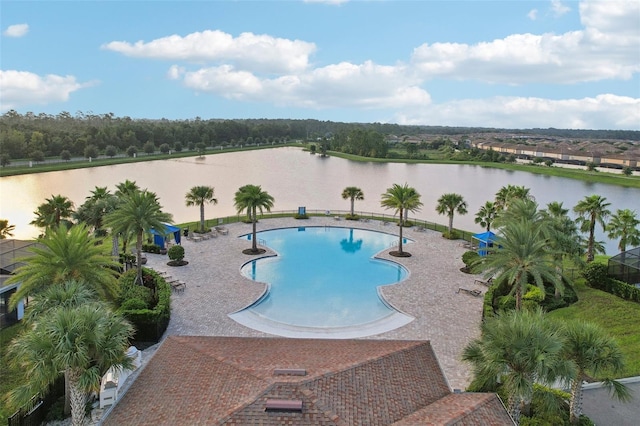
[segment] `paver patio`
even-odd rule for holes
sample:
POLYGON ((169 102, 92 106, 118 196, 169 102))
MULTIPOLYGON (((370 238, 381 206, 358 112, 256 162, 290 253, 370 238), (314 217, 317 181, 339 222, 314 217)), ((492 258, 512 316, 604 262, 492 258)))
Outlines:
MULTIPOLYGON (((383 287, 381 291, 387 301, 397 309, 415 318, 408 324, 394 330, 366 337, 368 339, 389 339, 430 340, 451 389, 465 389, 471 380, 469 367, 460 361, 461 351, 469 341, 479 336, 483 298, 455 292, 460 288, 487 290, 473 283, 476 276, 461 273, 460 268, 464 266, 461 257, 466 250, 459 241, 450 241, 442 238, 440 232, 428 231, 419 232, 410 228, 404 228, 404 236, 414 241, 403 248, 413 255, 408 258, 396 258, 389 255, 387 250, 379 253, 379 257, 403 264, 411 272, 406 280, 398 284, 383 287)), ((186 283, 186 291, 173 293, 171 320, 165 335, 220 336, 271 336, 241 325, 227 316, 249 305, 263 294, 265 285, 241 276, 240 266, 256 257, 243 254, 242 250, 250 247, 250 242, 237 237, 251 232, 251 224, 237 223, 226 225, 229 234, 197 242, 184 240, 185 258, 190 264, 180 267, 167 266, 168 256, 147 254, 148 262, 146 266, 169 274, 186 283)), ((258 231, 287 227, 312 226, 334 226, 362 228, 397 234, 398 228, 393 225, 384 226, 378 221, 363 222, 337 221, 332 217, 312 217, 307 220, 296 220, 292 218, 263 219, 258 224, 258 231)))

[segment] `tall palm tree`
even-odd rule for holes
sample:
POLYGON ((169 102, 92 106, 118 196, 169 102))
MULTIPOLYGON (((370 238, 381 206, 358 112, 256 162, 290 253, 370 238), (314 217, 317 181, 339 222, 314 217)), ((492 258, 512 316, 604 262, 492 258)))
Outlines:
POLYGON ((627 245, 635 246, 640 245, 640 221, 636 216, 636 212, 629 209, 618 209, 615 214, 611 217, 609 224, 607 225, 608 237, 611 239, 620 238, 618 248, 620 252, 625 252, 627 245))
POLYGON ((12 342, 8 351, 10 360, 24 376, 20 384, 9 393, 9 400, 16 406, 24 405, 35 394, 43 392, 63 373, 68 382, 70 396, 72 425, 79 426, 84 424, 85 408, 88 392, 99 389, 101 377, 110 366, 130 368, 132 362, 126 355, 126 350, 133 333, 133 328, 126 320, 110 311, 106 304, 99 302, 94 302, 71 308, 63 306, 53 308, 44 314, 12 342))
POLYGON ((117 210, 110 213, 105 217, 105 225, 114 231, 126 235, 136 235, 136 263, 137 273, 136 282, 142 286, 142 246, 144 233, 148 232, 152 229, 163 230, 166 223, 172 221, 172 215, 163 211, 156 194, 147 190, 130 192, 124 196, 118 206, 117 210))
POLYGON ((351 186, 344 188, 344 189, 341 195, 343 199, 350 199, 350 214, 352 218, 354 215, 354 206, 355 200, 364 200, 364 193, 360 188, 351 186))
POLYGON ((9 224, 8 220, 4 219, 0 219, 0 239, 6 239, 7 237, 11 237, 13 236, 13 232, 15 229, 15 225, 9 225, 9 224))
POLYGON ((264 209, 269 213, 274 204, 274 198, 265 191, 262 190, 261 186, 248 184, 239 188, 234 197, 234 206, 239 213, 246 210, 247 213, 251 219, 252 225, 252 247, 249 253, 259 253, 260 251, 257 247, 256 234, 257 212, 258 211, 262 214, 264 209))
POLYGON ((522 310, 522 299, 531 278, 544 294, 545 290, 544 284, 546 280, 562 291, 563 287, 563 280, 557 276, 557 261, 554 252, 547 242, 545 226, 541 223, 532 222, 524 219, 510 221, 501 228, 498 240, 498 248, 493 250, 476 265, 477 269, 491 276, 495 276, 495 281, 499 283, 506 283, 511 289, 510 294, 515 294, 516 302, 516 310, 522 310))
POLYGON ((517 199, 533 199, 533 197, 530 193, 530 189, 523 186, 520 186, 508 184, 509 185, 504 186, 496 193, 495 198, 495 202, 497 210, 503 210, 508 209, 511 202, 517 199))
MULTIPOLYGON (((569 259, 576 265, 582 265, 584 262, 582 258, 584 253, 577 225, 568 215, 569 210, 563 207, 563 202, 551 202, 547 204, 547 209, 541 211, 545 221, 548 223, 547 234, 547 241, 552 250, 553 256, 555 255, 557 275, 559 279, 566 279, 563 275, 563 264, 565 259, 569 259)), ((555 298, 560 297, 560 290, 556 288, 555 298)))
POLYGON ((218 201, 214 196, 214 188, 209 186, 193 186, 190 190, 185 197, 186 202, 186 206, 192 206, 197 205, 200 209, 200 232, 204 233, 205 216, 205 212, 204 207, 205 203, 211 203, 216 205, 218 201))
POLYGON ((595 249, 595 229, 596 223, 600 224, 604 230, 606 228, 605 219, 609 216, 610 212, 607 208, 611 203, 606 202, 606 198, 595 194, 590 196, 585 196, 585 198, 577 203, 573 210, 579 215, 579 220, 582 232, 588 232, 587 249, 587 262, 593 261, 595 249))
MULTIPOLYGON (((127 179, 125 181, 120 183, 116 185, 115 195, 117 199, 117 204, 121 203, 127 196, 133 193, 142 190, 135 181, 131 181, 127 179)), ((119 238, 121 234, 120 232, 111 232, 112 238, 112 255, 115 259, 119 259, 119 238)), ((123 253, 127 253, 127 247, 128 241, 130 237, 129 235, 123 235, 123 253)))
POLYGON ((481 323, 481 337, 472 341, 463 350, 462 359, 471 364, 475 382, 482 387, 494 387, 500 382, 507 393, 508 410, 517 425, 522 409, 532 401, 534 383, 551 385, 556 379, 570 376, 573 372, 573 365, 562 357, 563 342, 560 327, 546 318, 541 309, 531 311, 510 311, 481 323))
POLYGON ((52 195, 51 198, 45 199, 45 203, 39 205, 34 213, 36 217, 30 224, 47 229, 53 227, 57 227, 63 224, 68 228, 71 224, 70 218, 71 219, 73 212, 73 202, 65 196, 59 195, 52 195))
POLYGON ((117 292, 117 270, 118 264, 103 250, 103 246, 96 244, 96 239, 91 236, 86 225, 80 224, 68 230, 64 227, 55 228, 48 231, 46 235, 38 241, 38 245, 30 249, 31 255, 23 259, 24 265, 16 269, 16 273, 8 279, 6 283, 21 283, 19 287, 10 300, 10 305, 12 309, 25 297, 35 295, 51 285, 56 285, 71 279, 86 282, 101 297, 106 299, 114 297, 117 292))
POLYGON ((420 200, 420 195, 413 187, 409 187, 407 183, 403 185, 395 184, 384 193, 382 195, 381 206, 388 209, 392 209, 398 214, 399 220, 399 237, 398 252, 391 252, 392 255, 403 256, 410 256, 410 254, 403 252, 403 236, 404 214, 405 211, 409 211, 414 212, 418 211, 423 204, 420 200))
POLYGON ((488 233, 491 229, 491 226, 496 218, 497 213, 498 211, 495 202, 488 201, 477 211, 475 219, 475 223, 485 228, 488 233))
POLYGON ((451 237, 453 230, 453 224, 454 214, 456 213, 463 215, 467 213, 467 205, 462 195, 455 193, 448 193, 442 195, 437 201, 436 210, 438 214, 447 215, 449 220, 448 227, 448 233, 451 237))
MULTIPOLYGON (((583 382, 591 377, 600 375, 604 373, 620 373, 624 367, 623 355, 616 341, 605 333, 601 328, 594 324, 578 321, 571 321, 565 325, 563 332, 564 336, 564 357, 575 364, 575 373, 571 379, 570 422, 576 425, 582 412, 582 390, 583 382)), ((604 383, 614 396, 623 401, 630 400, 629 390, 621 383, 611 379, 605 379, 604 383)))

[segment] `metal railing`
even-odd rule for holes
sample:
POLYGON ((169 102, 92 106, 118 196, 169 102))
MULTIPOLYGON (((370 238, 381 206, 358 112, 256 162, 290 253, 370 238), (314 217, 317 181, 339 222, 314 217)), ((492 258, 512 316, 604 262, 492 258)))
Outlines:
MULTIPOLYGON (((417 218, 409 217, 406 221, 405 229, 415 229, 416 231, 431 230, 439 232, 444 232, 449 228, 445 225, 417 218)), ((354 211, 354 214, 361 220, 367 221, 376 220, 382 223, 397 223, 398 219, 396 215, 380 212, 374 212, 354 211)), ((240 222, 246 222, 249 217, 245 214, 238 214, 236 215, 209 219, 205 220, 205 227, 208 227, 240 222)), ((352 213, 348 210, 307 209, 305 214, 310 217, 338 217, 343 218, 348 216, 352 213)), ((295 217, 298 213, 297 209, 274 211, 258 215, 258 220, 281 217, 295 217)), ((475 232, 453 228, 457 234, 459 239, 465 240, 471 242, 475 232)), ((194 222, 183 228, 193 230, 199 227, 199 223, 194 222)))

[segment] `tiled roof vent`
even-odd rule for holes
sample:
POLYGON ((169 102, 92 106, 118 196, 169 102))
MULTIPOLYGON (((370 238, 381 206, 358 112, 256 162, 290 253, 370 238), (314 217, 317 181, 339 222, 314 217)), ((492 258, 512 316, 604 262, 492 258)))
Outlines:
POLYGON ((265 406, 265 411, 293 411, 302 412, 302 400, 273 399, 267 399, 265 406))
POLYGON ((306 376, 306 370, 304 369, 281 368, 280 368, 279 369, 275 369, 273 374, 276 375, 287 375, 302 376, 306 376))

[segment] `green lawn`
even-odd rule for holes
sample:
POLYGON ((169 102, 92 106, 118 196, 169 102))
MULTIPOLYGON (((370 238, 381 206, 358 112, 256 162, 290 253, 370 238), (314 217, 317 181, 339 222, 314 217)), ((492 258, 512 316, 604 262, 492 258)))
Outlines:
POLYGON ((579 301, 571 306, 553 311, 549 313, 550 317, 562 320, 580 320, 598 324, 616 338, 625 356, 626 368, 618 378, 640 376, 640 304, 622 299, 618 297, 599 290, 590 288, 583 284, 579 284, 575 287, 579 297, 579 301))

